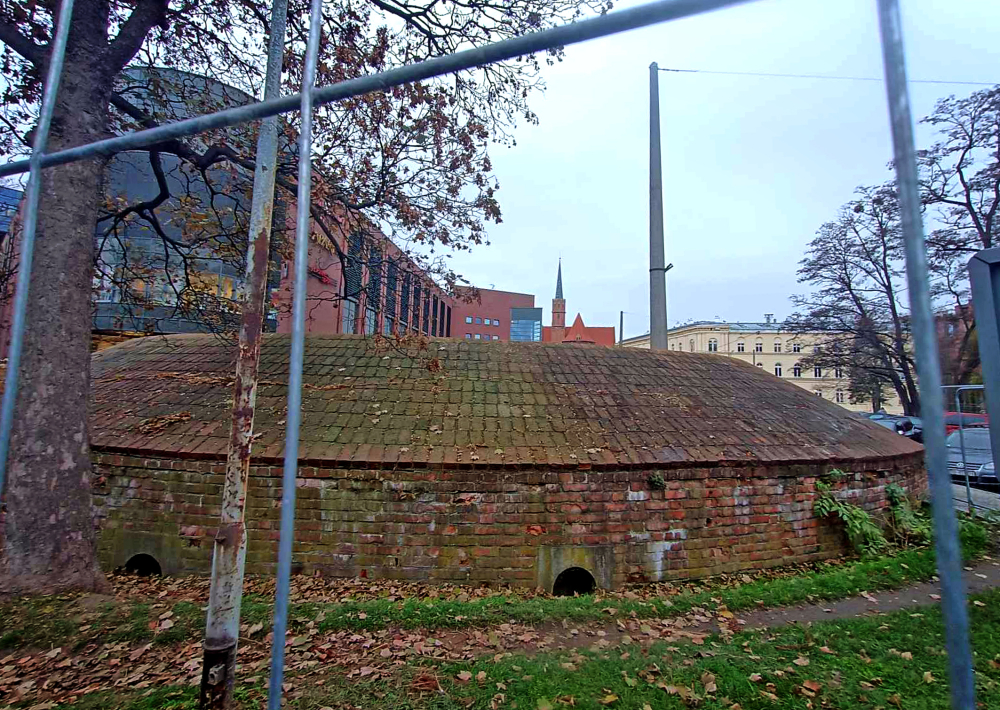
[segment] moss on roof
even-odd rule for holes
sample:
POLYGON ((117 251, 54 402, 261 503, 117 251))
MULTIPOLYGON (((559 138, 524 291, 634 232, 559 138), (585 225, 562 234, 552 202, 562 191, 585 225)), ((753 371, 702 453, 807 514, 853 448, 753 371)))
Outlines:
MULTIPOLYGON (((591 346, 436 340, 389 347, 384 340, 349 336, 309 336, 305 353, 301 456, 304 463, 340 466, 383 467, 435 465, 642 468, 887 459, 921 452, 921 448, 905 438, 855 416, 835 404, 739 360, 716 355, 591 346)), ((94 354, 91 441, 95 450, 224 459, 228 441, 235 347, 206 334, 142 338, 94 354)), ((263 340, 253 457, 259 462, 280 462, 285 432, 289 337, 267 334, 263 340)))

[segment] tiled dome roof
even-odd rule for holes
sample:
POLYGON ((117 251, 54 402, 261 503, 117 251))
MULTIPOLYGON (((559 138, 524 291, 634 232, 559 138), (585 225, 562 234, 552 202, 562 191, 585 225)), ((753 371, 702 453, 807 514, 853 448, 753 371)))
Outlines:
MULTIPOLYGON (((383 340, 351 336, 310 336, 306 344, 301 455, 304 464, 360 467, 467 466, 654 468, 885 459, 918 453, 921 447, 793 384, 740 361, 716 355, 605 347, 441 340, 392 347, 383 340)), ((235 347, 207 334, 141 338, 94 354, 91 445, 103 451, 224 458, 229 437, 235 347)), ((289 337, 264 335, 255 427, 254 460, 280 462, 283 450, 289 337)))

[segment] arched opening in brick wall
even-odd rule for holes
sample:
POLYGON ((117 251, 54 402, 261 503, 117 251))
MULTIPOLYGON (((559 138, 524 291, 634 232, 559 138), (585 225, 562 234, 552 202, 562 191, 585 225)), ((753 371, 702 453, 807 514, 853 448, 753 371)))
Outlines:
POLYGON ((587 570, 581 567, 570 567, 559 574, 553 585, 553 596, 572 596, 593 593, 596 588, 596 582, 594 576, 587 570))
POLYGON ((125 568, 127 573, 142 576, 158 576, 162 574, 160 563, 152 556, 147 554, 139 554, 131 557, 126 563, 125 568))

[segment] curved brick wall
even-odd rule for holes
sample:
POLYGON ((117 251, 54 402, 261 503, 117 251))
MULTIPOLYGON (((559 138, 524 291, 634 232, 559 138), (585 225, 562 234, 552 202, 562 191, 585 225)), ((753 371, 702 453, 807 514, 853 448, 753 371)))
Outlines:
MULTIPOLYGON (((812 511, 816 479, 832 467, 807 464, 659 470, 667 488, 651 491, 646 470, 593 470, 581 463, 580 470, 512 470, 508 468, 300 469, 294 566, 301 571, 343 576, 365 576, 457 582, 497 582, 548 587, 563 568, 584 565, 604 588, 630 581, 653 581, 692 577, 829 558, 844 553, 845 538, 837 525, 817 519, 812 511)), ((144 459, 99 452, 95 452, 95 498, 101 529, 101 558, 106 568, 122 565, 134 554, 151 554, 167 573, 208 573, 225 464, 177 458, 144 459)), ((866 463, 838 466, 851 474, 836 485, 840 493, 875 514, 886 505, 885 485, 896 482, 917 496, 925 493, 926 481, 920 452, 866 463)), ((276 561, 281 468, 258 466, 251 473, 247 514, 249 539, 248 572, 271 573, 276 561)))

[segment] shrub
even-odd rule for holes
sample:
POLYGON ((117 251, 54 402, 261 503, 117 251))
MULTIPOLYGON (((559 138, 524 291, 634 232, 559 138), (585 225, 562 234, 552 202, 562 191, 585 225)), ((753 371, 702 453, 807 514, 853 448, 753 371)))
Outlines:
POLYGON ((888 547, 888 543, 882 531, 865 510, 857 506, 838 499, 833 494, 829 485, 819 480, 816 487, 820 494, 814 502, 814 511, 822 517, 833 516, 839 518, 844 524, 848 539, 855 550, 861 554, 877 554, 882 552, 888 547))

